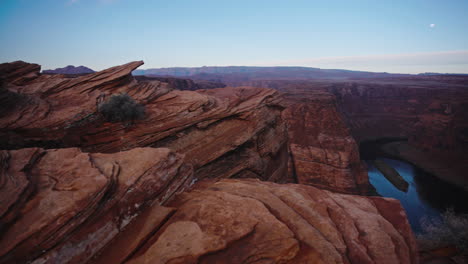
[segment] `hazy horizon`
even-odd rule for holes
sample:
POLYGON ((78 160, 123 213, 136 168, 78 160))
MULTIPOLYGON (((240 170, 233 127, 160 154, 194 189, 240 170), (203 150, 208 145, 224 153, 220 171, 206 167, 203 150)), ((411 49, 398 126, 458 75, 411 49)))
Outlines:
POLYGON ((464 14, 468 7, 468 2, 460 0, 446 1, 428 0, 378 2, 369 0, 349 1, 339 0, 323 1, 249 1, 223 2, 212 0, 189 1, 95 0, 3 0, 0 9, 0 34, 2 38, 2 48, 0 52, 0 63, 18 60, 41 64, 43 69, 53 69, 73 65, 83 65, 96 71, 137 60, 144 60, 142 69, 176 67, 229 66, 292 66, 397 73, 422 73, 427 72, 450 73, 468 73, 468 17, 464 14))

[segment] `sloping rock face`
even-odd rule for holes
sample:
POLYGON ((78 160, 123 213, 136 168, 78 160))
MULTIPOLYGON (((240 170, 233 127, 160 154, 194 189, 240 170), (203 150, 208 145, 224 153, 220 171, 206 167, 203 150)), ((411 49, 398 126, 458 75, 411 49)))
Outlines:
MULTIPOLYGON (((167 149, 138 148, 128 151, 111 154, 83 153, 78 148, 45 150, 38 147, 20 150, 0 151, 0 263, 23 263, 31 261, 35 263, 84 263, 120 234, 135 217, 140 217, 147 208, 166 203, 176 193, 182 191, 192 183, 193 172, 191 166, 184 164, 182 156, 167 149)), ((172 210, 168 208, 159 210, 153 217, 153 223, 164 220, 172 210)))
MULTIPOLYGON (((418 263, 416 245, 405 214, 398 201, 386 198, 371 198, 333 193, 310 186, 291 184, 282 185, 254 180, 222 180, 216 183, 208 182, 198 183, 196 188, 179 196, 168 205, 178 209, 157 232, 134 254, 129 258, 127 263, 360 263, 418 263)), ((117 253, 109 250, 105 256, 109 259, 117 253)))
POLYGON ((257 81, 244 82, 243 84, 274 89, 284 93, 284 100, 287 107, 282 114, 283 118, 288 124, 289 150, 290 154, 289 165, 289 179, 293 182, 310 185, 338 192, 363 195, 372 194, 374 190, 369 183, 365 164, 360 160, 359 147, 352 135, 342 114, 339 110, 335 96, 328 89, 328 85, 316 85, 308 81, 261 80, 257 81))
POLYGON ((14 61, 16 62, 6 63, 0 64, 0 81, 3 84, 9 83, 19 85, 26 83, 31 80, 37 78, 39 74, 41 66, 37 64, 32 64, 21 61, 14 61))
POLYGON ((288 106, 283 113, 283 117, 288 123, 288 130, 290 145, 290 152, 292 165, 290 173, 296 178, 298 183, 312 185, 321 188, 345 193, 366 194, 370 191, 366 169, 360 160, 358 147, 336 107, 336 102, 333 95, 325 91, 296 91, 287 94, 288 106))
POLYGON ((371 198, 333 193, 310 186, 291 184, 277 184, 250 179, 226 180, 203 180, 187 192, 182 192, 194 182, 191 166, 184 164, 181 156, 166 149, 142 148, 111 154, 85 153, 76 148, 47 150, 31 148, 11 151, 1 151, 1 208, 0 263, 258 263, 418 263, 418 257, 414 239, 404 212, 397 200, 382 198, 371 198))
POLYGON ((0 117, 0 147, 4 149, 17 149, 23 147, 36 147, 51 148, 78 147, 85 151, 111 153, 139 147, 166 147, 185 154, 187 162, 193 164, 197 178, 214 177, 256 177, 267 180, 285 181, 287 166, 287 136, 285 123, 281 119, 282 106, 278 92, 268 89, 244 87, 202 90, 196 92, 172 90, 167 84, 154 80, 136 81, 130 73, 144 62, 133 62, 76 78, 69 78, 59 75, 40 75, 24 84, 8 83, 7 88, 8 92, 21 95, 21 102, 15 103, 10 115, 0 117), (131 124, 105 122, 97 110, 97 106, 111 95, 126 92, 139 103, 145 106, 146 117, 131 124))

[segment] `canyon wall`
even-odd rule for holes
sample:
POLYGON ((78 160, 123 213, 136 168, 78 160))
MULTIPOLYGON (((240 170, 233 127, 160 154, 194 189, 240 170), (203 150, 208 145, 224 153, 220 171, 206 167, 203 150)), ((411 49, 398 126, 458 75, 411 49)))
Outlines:
POLYGON ((296 90, 287 92, 285 97, 288 106, 283 113, 283 117, 288 124, 288 132, 290 144, 291 166, 290 172, 298 183, 311 185, 321 188, 346 193, 368 194, 370 190, 366 168, 360 159, 358 146, 349 131, 344 120, 337 109, 335 97, 326 91, 319 91, 296 90))
MULTIPOLYGON (((317 101, 317 94, 327 94, 334 97, 334 110, 339 112, 345 127, 349 128, 349 133, 356 140, 358 144, 382 139, 407 140, 407 142, 391 143, 382 150, 388 155, 408 161, 442 179, 462 187, 468 190, 468 178, 465 173, 468 169, 468 140, 467 136, 468 120, 468 76, 443 76, 421 76, 385 78, 366 80, 263 80, 244 82, 240 82, 241 85, 247 85, 272 88, 286 93, 287 97, 297 97, 300 101, 310 98, 317 101)), ((319 120, 339 119, 328 117, 323 117, 319 120)), ((291 116, 292 120, 301 114, 297 113, 291 116)), ((301 138, 293 135, 289 141, 294 142, 294 138, 301 138)), ((315 125, 319 131, 321 126, 315 125)), ((318 114, 315 109, 312 114, 318 114)), ((305 127, 298 130, 303 132, 305 127)), ((314 104, 308 102, 309 107, 314 104)))
POLYGON ((468 167, 468 90, 463 78, 458 78, 439 79, 432 77, 428 79, 394 80, 370 83, 364 82, 336 83, 327 88, 336 95, 339 108, 345 117, 353 135, 360 142, 382 138, 406 138, 406 142, 388 143, 382 150, 388 155, 406 160, 428 172, 444 180, 468 190, 468 178, 466 174, 468 167))
POLYGON ((351 129, 357 140, 361 141, 381 137, 408 137, 409 143, 427 150, 445 150, 460 153, 468 151, 468 138, 466 137, 468 129, 468 92, 464 84, 452 84, 440 82, 413 82, 402 80, 399 83, 395 81, 387 83, 377 83, 357 82, 334 84, 329 90, 336 95, 339 107, 345 116, 351 129))
POLYGON ((287 107, 283 112, 283 119, 288 123, 288 131, 290 155, 289 173, 291 179, 298 183, 316 186, 316 187, 343 193, 361 194, 365 195, 375 193, 368 180, 366 165, 360 160, 359 147, 347 125, 346 120, 338 107, 337 99, 325 86, 311 85, 310 81, 262 80, 258 81, 240 82, 241 85, 270 88, 280 91, 284 94, 284 102, 287 107))

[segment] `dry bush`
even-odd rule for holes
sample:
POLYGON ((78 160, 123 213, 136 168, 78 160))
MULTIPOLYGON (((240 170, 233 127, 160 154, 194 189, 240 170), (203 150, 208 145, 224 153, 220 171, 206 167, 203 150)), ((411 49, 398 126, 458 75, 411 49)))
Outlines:
POLYGON ((468 253, 468 214, 456 214, 453 210, 449 209, 441 215, 443 220, 437 220, 426 218, 422 220, 422 225, 423 233, 417 236, 418 243, 421 250, 430 250, 443 247, 454 246, 462 252, 468 253))
POLYGON ((131 97, 125 93, 112 95, 107 101, 100 104, 98 108, 99 111, 103 116, 106 121, 115 123, 120 122, 132 122, 136 120, 144 118, 145 112, 144 106, 139 104, 131 97))

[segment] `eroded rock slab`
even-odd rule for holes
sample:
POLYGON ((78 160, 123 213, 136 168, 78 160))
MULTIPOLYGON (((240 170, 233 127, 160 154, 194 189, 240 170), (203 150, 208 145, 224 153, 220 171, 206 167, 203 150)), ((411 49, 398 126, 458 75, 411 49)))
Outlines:
POLYGON ((221 180, 217 182, 200 182, 192 191, 182 194, 168 205, 178 209, 162 228, 130 259, 128 263, 360 263, 418 263, 418 258, 415 241, 404 211, 397 200, 382 198, 369 198, 358 196, 333 193, 310 186, 291 184, 282 185, 250 179, 243 180, 221 180))
POLYGON ((34 263, 82 263, 88 260, 114 238, 136 217, 146 208, 152 204, 164 204, 176 193, 182 191, 192 183, 193 169, 184 163, 181 155, 173 153, 168 149, 138 148, 128 151, 111 154, 85 153, 76 148, 49 150, 33 148, 0 152, 0 195, 1 199, 0 210, 1 231, 0 242, 0 263, 22 263, 36 259, 34 263))
POLYGON ((283 113, 283 117, 289 125, 288 129, 291 159, 292 164, 290 173, 294 175, 298 183, 312 185, 317 187, 344 193, 365 194, 369 193, 369 184, 365 166, 360 160, 358 147, 336 107, 335 96, 325 91, 292 90, 287 96, 288 107, 283 113))

